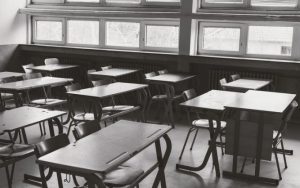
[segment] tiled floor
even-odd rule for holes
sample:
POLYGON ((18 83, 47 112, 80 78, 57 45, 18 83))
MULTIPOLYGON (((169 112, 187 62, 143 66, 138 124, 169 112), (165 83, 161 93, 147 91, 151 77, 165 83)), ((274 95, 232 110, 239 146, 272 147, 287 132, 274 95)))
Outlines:
MULTIPOLYGON (((211 160, 204 170, 196 173, 186 173, 176 171, 175 166, 178 161, 179 154, 189 126, 177 122, 176 128, 169 133, 172 141, 172 152, 166 170, 166 176, 167 186, 170 188, 198 188, 202 187, 213 188, 228 188, 251 187, 259 188, 272 187, 274 186, 270 186, 246 181, 226 179, 227 178, 216 178, 214 170, 213 171, 211 160)), ((294 125, 289 126, 288 138, 286 140, 286 147, 295 149, 294 155, 287 158, 289 167, 287 170, 282 170, 283 179, 280 183, 278 187, 287 188, 300 188, 300 179, 300 155, 298 151, 300 147, 300 126, 294 125)), ((182 162, 193 164, 200 164, 205 154, 207 148, 208 132, 205 130, 201 130, 199 134, 193 151, 186 150, 183 157, 182 162)), ((39 174, 37 166, 35 164, 35 157, 31 157, 26 160, 17 163, 13 185, 13 187, 22 188, 37 187, 22 182, 24 173, 37 175, 39 174)), ((144 168, 152 164, 156 160, 154 146, 152 146, 131 160, 134 165, 142 166, 144 168)), ((274 159, 272 162, 264 162, 262 166, 262 174, 273 177, 277 177, 277 172, 274 159)), ((28 137, 31 143, 37 142, 41 139, 38 126, 33 126, 27 129, 28 137)), ((231 156, 221 156, 220 150, 218 150, 219 157, 222 170, 231 166, 231 156)), ((151 188, 154 177, 155 173, 153 173, 143 181, 140 186, 142 188, 151 188)), ((4 169, 0 169, 0 187, 3 188, 7 187, 4 169)), ((57 188, 56 180, 56 176, 54 176, 48 183, 48 187, 53 188, 57 188)), ((251 173, 253 166, 250 161, 248 162, 245 172, 251 173)), ((71 183, 64 183, 64 187, 73 187, 72 180, 71 183)), ((281 167, 283 167, 283 161, 281 155, 280 157, 281 167)), ((73 135, 69 137, 73 140, 73 135)))

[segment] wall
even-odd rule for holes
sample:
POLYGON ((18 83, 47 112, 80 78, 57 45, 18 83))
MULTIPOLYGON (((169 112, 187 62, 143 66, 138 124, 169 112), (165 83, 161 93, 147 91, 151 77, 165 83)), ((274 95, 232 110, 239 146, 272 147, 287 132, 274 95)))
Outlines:
POLYGON ((16 59, 12 57, 17 57, 16 50, 18 44, 22 44, 26 43, 27 35, 26 16, 18 13, 19 8, 22 8, 26 6, 26 0, 0 0, 0 70, 9 70, 14 68, 9 65, 14 63, 7 63, 12 62, 16 59))

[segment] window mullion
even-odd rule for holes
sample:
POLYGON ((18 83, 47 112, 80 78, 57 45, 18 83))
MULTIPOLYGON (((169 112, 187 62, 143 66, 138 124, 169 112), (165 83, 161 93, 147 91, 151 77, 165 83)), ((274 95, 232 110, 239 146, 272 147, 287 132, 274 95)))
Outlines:
POLYGON ((139 37, 140 45, 140 49, 145 50, 146 42, 146 33, 145 29, 146 25, 145 22, 141 22, 140 25, 140 39, 139 37))
POLYGON ((248 28, 249 28, 247 24, 243 24, 245 25, 242 25, 241 29, 240 44, 240 52, 241 54, 239 55, 246 56, 247 54, 248 38, 248 28))

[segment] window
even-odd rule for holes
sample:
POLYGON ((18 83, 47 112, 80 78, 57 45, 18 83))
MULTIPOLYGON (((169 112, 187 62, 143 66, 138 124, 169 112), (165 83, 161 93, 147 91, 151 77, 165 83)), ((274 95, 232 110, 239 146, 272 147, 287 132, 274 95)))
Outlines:
POLYGON ((299 26, 291 26, 291 24, 281 24, 269 22, 265 23, 259 23, 262 25, 255 25, 251 22, 239 23, 226 23, 200 22, 198 49, 198 54, 211 54, 234 55, 253 57, 273 58, 286 59, 293 58, 293 52, 294 28, 299 26), (280 26, 285 25, 287 26, 280 26))
POLYGON ((204 52, 205 53, 220 53, 239 54, 240 52, 241 31, 243 27, 242 25, 231 23, 233 24, 227 23, 229 24, 220 23, 216 24, 212 23, 205 23, 201 24, 200 22, 199 41, 198 53, 204 52))
POLYGON ((66 2, 74 2, 87 3, 98 3, 101 1, 99 0, 66 0, 66 2))
POLYGON ((285 27, 263 26, 249 26, 248 43, 247 53, 250 54, 272 55, 287 56, 291 56, 292 47, 293 33, 293 27, 285 27))
POLYGON ((201 4, 203 8, 210 7, 239 7, 243 8, 245 7, 250 9, 251 8, 261 8, 259 7, 274 9, 278 9, 293 8, 297 7, 298 3, 299 0, 201 0, 203 1, 199 0, 199 5, 201 4))
POLYGON ((67 42, 71 44, 75 44, 92 45, 99 45, 99 36, 100 38, 99 31, 99 21, 85 20, 68 20, 67 25, 67 42))
POLYGON ((140 27, 140 23, 130 22, 111 21, 107 21, 106 24, 106 41, 105 45, 108 46, 128 47, 131 48, 138 48, 139 46, 140 27))
POLYGON ((51 19, 45 19, 45 20, 37 18, 34 23, 34 41, 39 41, 47 43, 63 43, 64 39, 64 31, 63 26, 64 22, 63 20, 51 19))
POLYGON ((106 3, 111 3, 126 4, 140 4, 141 2, 141 0, 106 0, 106 3))
POLYGON ((177 25, 163 25, 147 24, 146 22, 145 29, 145 47, 148 48, 154 48, 161 49, 163 48, 171 50, 177 50, 179 45, 179 26, 177 25))
POLYGON ((263 7, 296 7, 298 3, 298 0, 252 0, 251 3, 252 6, 263 7))

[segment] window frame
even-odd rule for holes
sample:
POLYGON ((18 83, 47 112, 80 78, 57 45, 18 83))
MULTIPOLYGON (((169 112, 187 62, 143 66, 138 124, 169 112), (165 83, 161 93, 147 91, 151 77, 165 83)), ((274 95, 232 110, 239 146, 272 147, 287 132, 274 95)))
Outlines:
POLYGON ((104 20, 104 35, 105 37, 103 43, 104 48, 120 50, 130 50, 141 51, 141 21, 139 21, 135 19, 125 18, 121 19, 111 18, 107 18, 105 19, 104 20), (109 22, 123 22, 134 23, 138 23, 140 24, 139 29, 140 29, 139 34, 139 45, 138 47, 134 47, 118 46, 107 45, 107 39, 106 35, 107 27, 106 23, 109 22))
POLYGON ((35 45, 36 43, 41 44, 57 44, 62 45, 66 44, 66 29, 65 24, 66 26, 65 20, 64 18, 50 17, 32 17, 32 41, 35 45), (44 40, 38 40, 36 36, 37 36, 37 21, 54 21, 61 22, 62 24, 62 41, 58 41, 44 40))
POLYGON ((200 12, 202 8, 203 9, 219 9, 223 8, 227 9, 234 8, 239 8, 242 10, 261 10, 259 11, 277 10, 284 11, 284 10, 288 11, 293 10, 299 10, 300 8, 300 0, 297 0, 297 3, 295 7, 291 7, 285 6, 281 7, 271 6, 252 6, 251 3, 252 0, 243 0, 243 3, 239 4, 229 3, 206 3, 205 0, 197 0, 198 6, 198 12, 200 12))
POLYGON ((197 32, 198 33, 197 38, 198 36, 197 43, 197 54, 205 54, 224 55, 229 55, 242 56, 245 47, 243 43, 243 42, 245 38, 245 32, 246 28, 244 24, 231 22, 230 23, 226 22, 200 22, 202 21, 198 22, 198 28, 199 28, 197 32), (239 28, 240 30, 239 49, 238 51, 234 51, 218 50, 210 50, 204 49, 202 48, 203 44, 204 35, 203 30, 206 27, 214 27, 233 28, 239 28))
POLYGON ((65 39, 66 39, 65 45, 67 46, 82 47, 100 47, 103 39, 101 38, 102 34, 101 36, 101 30, 102 26, 101 19, 93 18, 78 18, 74 17, 76 18, 67 18, 65 19, 66 35, 65 39), (69 35, 68 32, 68 21, 71 21, 69 20, 82 21, 98 21, 99 23, 99 42, 98 40, 99 44, 97 45, 89 44, 85 44, 69 43, 68 40, 69 35))
POLYGON ((179 48, 180 30, 180 23, 173 20, 171 21, 146 21, 142 22, 141 27, 142 44, 141 48, 145 50, 154 51, 174 52, 179 52, 179 48), (179 32, 178 39, 178 48, 159 47, 154 47, 146 46, 147 34, 146 27, 147 25, 160 26, 178 26, 178 34, 179 32))
POLYGON ((246 46, 245 57, 255 58, 253 57, 262 58, 268 58, 285 59, 294 59, 294 47, 295 39, 294 41, 295 31, 295 27, 297 26, 291 23, 290 24, 286 23, 278 23, 262 22, 264 23, 258 22, 251 22, 247 24, 247 40, 246 38, 247 44, 246 46), (284 55, 279 55, 261 54, 250 54, 248 53, 248 49, 249 33, 248 35, 249 30, 249 26, 262 26, 279 27, 291 27, 293 28, 293 32, 291 50, 291 55, 288 56, 284 55))
POLYGON ((261 22, 250 21, 240 22, 232 22, 208 21, 204 21, 198 20, 197 25, 198 23, 198 35, 197 44, 196 55, 207 55, 226 56, 250 58, 270 59, 289 60, 298 60, 300 57, 300 55, 297 55, 297 51, 296 48, 300 49, 300 44, 297 44, 297 41, 300 41, 300 36, 297 35, 297 31, 300 32, 300 24, 292 22, 274 22, 270 21, 266 22, 261 21, 261 22), (280 55, 258 54, 248 54, 247 52, 248 50, 249 26, 259 26, 282 27, 293 27, 293 34, 291 50, 291 56, 280 55), (201 27, 210 26, 214 26, 219 27, 226 26, 230 28, 235 25, 241 25, 241 29, 240 40, 240 49, 238 53, 235 53, 231 51, 208 50, 200 49, 202 45, 201 40, 203 37, 203 30, 200 34, 201 27))

